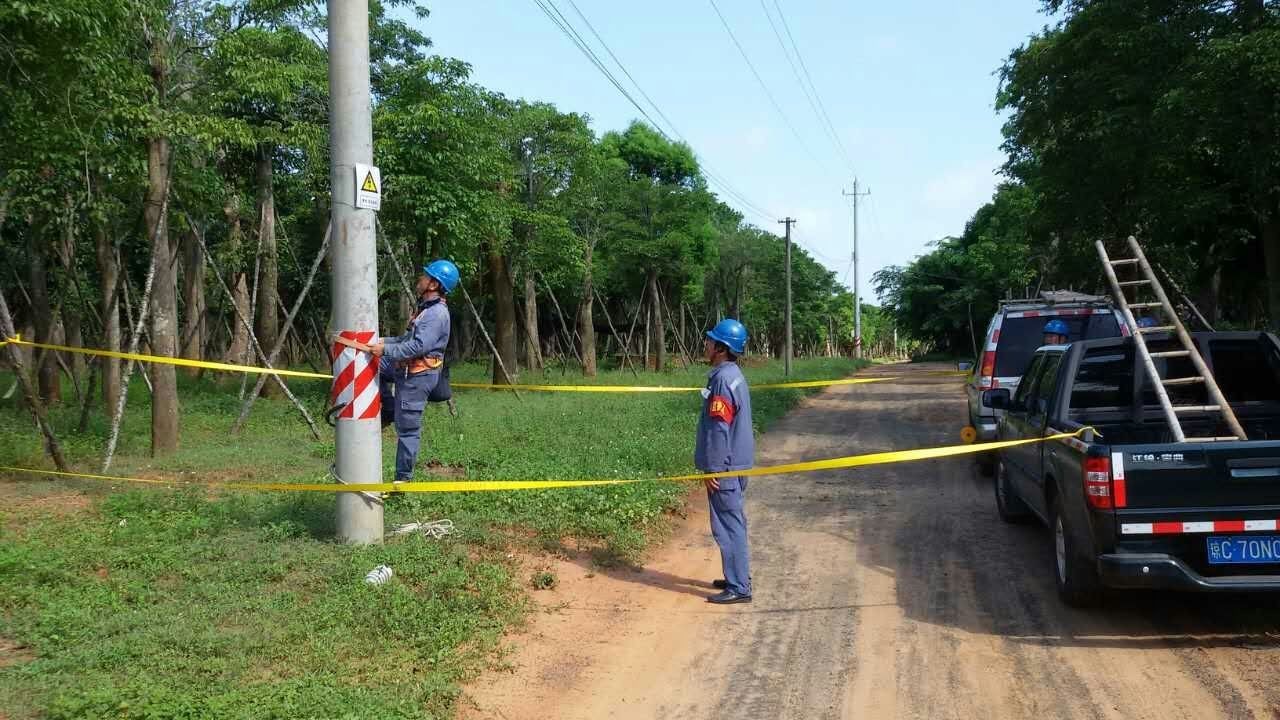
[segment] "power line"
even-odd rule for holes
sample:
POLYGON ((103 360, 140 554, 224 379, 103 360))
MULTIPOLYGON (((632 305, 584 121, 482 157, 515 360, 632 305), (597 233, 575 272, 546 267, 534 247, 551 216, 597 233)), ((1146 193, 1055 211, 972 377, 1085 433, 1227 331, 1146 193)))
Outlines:
MULTIPOLYGON (((540 9, 561 31, 642 115, 669 142, 675 141, 652 116, 631 94, 608 68, 583 36, 574 28, 572 23, 556 5, 554 0, 534 0, 540 9)), ((573 0, 569 0, 571 6, 609 56, 641 95, 681 141, 692 147, 675 125, 630 73, 589 20, 573 0)), ((772 223, 777 214, 767 212, 749 199, 722 177, 704 160, 699 159, 703 173, 731 199, 736 201, 749 212, 772 223)))
POLYGON ((793 240, 800 245, 812 255, 816 259, 838 266, 842 261, 833 258, 818 250, 810 244, 799 238, 797 233, 793 233, 793 240))
POLYGON ((712 7, 744 61, 771 103, 807 154, 826 172, 831 171, 812 151, 774 96, 750 59, 748 54, 733 32, 725 17, 714 0, 709 0, 712 7))
POLYGON ((557 27, 588 59, 625 98, 661 133, 661 127, 622 85, 612 73, 572 27, 558 10, 554 8, 553 0, 532 0, 557 27))
POLYGON ((669 118, 644 90, 614 53, 586 16, 579 8, 574 0, 568 0, 571 6, 580 19, 584 22, 592 34, 608 54, 645 99, 663 119, 674 133, 683 139, 682 135, 674 123, 669 118))
POLYGON ((803 73, 806 78, 821 111, 822 116, 840 151, 851 171, 854 170, 853 163, 830 118, 805 63, 784 14, 777 0, 773 0, 774 5, 803 73))
MULTIPOLYGON (((778 26, 769 10, 765 0, 760 0, 761 7, 787 62, 813 113, 814 120, 824 131, 833 142, 836 149, 841 154, 853 174, 853 167, 838 137, 829 121, 825 116, 825 111, 820 110, 820 99, 816 95, 816 90, 811 89, 811 83, 806 83, 796 62, 792 57, 792 51, 802 63, 798 48, 792 39, 792 47, 789 49, 780 32, 778 26)), ((781 18, 781 11, 779 7, 778 11, 781 18)))
MULTIPOLYGON (((611 49, 608 44, 573 0, 568 0, 571 6, 609 56, 649 104, 666 123, 670 130, 687 145, 692 146, 670 118, 648 94, 629 71, 624 64, 611 49)), ((773 214, 767 212, 751 201, 716 172, 706 160, 700 160, 704 174, 718 185, 727 194, 758 216, 768 221, 773 221, 773 214)), ((551 3, 554 7, 554 0, 545 0, 551 3)), ((672 139, 663 132, 664 138, 672 139)), ((658 130, 663 130, 654 123, 658 130)))

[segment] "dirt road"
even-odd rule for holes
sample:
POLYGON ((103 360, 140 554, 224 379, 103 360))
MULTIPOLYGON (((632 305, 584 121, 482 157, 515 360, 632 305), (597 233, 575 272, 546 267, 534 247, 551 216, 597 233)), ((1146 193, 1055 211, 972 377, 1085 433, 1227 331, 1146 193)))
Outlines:
MULTIPOLYGON (((508 670, 485 674, 467 689, 464 718, 1152 718, 1280 718, 1280 605, 1275 598, 1229 598, 1144 594, 1119 595, 1105 611, 1074 611, 1058 602, 1050 573, 1049 539, 1043 527, 1003 525, 995 515, 989 480, 979 477, 968 460, 958 459, 752 480, 747 494, 756 596, 753 604, 718 609, 701 602, 720 567, 702 503, 644 569, 601 572, 584 560, 556 562, 561 587, 537 597, 546 605, 526 634, 513 636, 508 670)), ((761 440, 758 465, 882 450, 953 444, 964 414, 963 392, 956 379, 925 375, 933 367, 911 366, 908 382, 838 387, 808 400, 761 440)), ((874 371, 900 374, 902 366, 874 371)))

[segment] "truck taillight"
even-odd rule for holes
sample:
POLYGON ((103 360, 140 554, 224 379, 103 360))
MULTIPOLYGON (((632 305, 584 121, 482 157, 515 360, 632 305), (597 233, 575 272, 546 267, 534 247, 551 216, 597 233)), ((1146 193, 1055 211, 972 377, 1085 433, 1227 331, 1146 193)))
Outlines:
POLYGON ((1110 458, 1105 457, 1085 457, 1083 472, 1085 499, 1089 506, 1098 509, 1112 509, 1114 505, 1112 493, 1111 470, 1110 458))
POLYGON ((991 351, 984 351, 981 361, 979 375, 979 390, 987 390, 992 389, 996 385, 994 377, 995 359, 995 352, 991 351))

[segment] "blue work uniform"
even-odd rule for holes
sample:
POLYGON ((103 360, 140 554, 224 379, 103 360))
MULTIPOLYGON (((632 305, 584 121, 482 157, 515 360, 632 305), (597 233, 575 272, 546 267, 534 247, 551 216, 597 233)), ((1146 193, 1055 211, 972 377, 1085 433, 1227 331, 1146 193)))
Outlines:
POLYGON ((411 480, 420 444, 422 416, 429 397, 440 380, 445 350, 449 340, 451 323, 447 306, 442 298, 420 301, 416 313, 405 334, 398 337, 383 338, 384 347, 379 368, 383 423, 394 422, 398 439, 395 478, 398 482, 411 480))
MULTIPOLYGON (((746 380, 736 362, 727 361, 712 369, 709 375, 698 426, 695 448, 695 467, 704 472, 721 472, 751 469, 754 464, 754 443, 749 388, 746 380)), ((712 534, 721 551, 724 575, 728 591, 748 597, 752 594, 746 520, 744 512, 744 496, 747 485, 746 477, 719 478, 719 489, 708 493, 712 534)))

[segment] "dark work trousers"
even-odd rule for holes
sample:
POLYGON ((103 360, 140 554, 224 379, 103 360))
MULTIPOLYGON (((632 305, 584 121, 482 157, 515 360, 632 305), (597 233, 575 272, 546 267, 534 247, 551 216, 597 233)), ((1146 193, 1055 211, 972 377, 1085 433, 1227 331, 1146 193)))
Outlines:
POLYGON ((719 478, 719 490, 708 490, 712 534, 720 549, 724 576, 728 590, 740 595, 748 596, 752 594, 746 518, 744 512, 744 498, 748 478, 719 478))
POLYGON ((379 369, 380 392, 382 403, 382 420, 384 425, 394 423, 398 439, 396 457, 395 481, 408 481, 412 479, 414 467, 420 446, 422 418, 428 399, 440 378, 440 372, 425 372, 409 375, 405 369, 397 368, 393 362, 381 359, 379 369))

